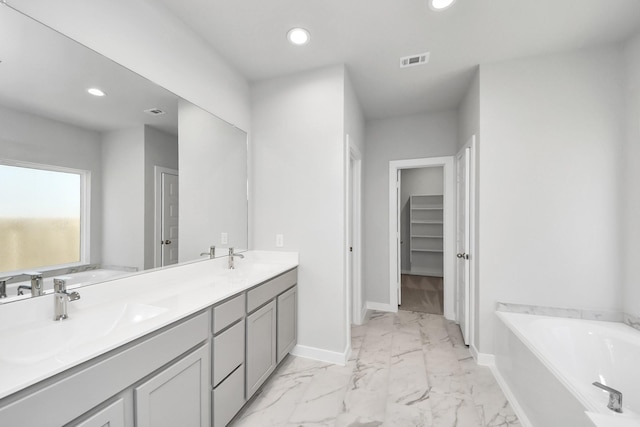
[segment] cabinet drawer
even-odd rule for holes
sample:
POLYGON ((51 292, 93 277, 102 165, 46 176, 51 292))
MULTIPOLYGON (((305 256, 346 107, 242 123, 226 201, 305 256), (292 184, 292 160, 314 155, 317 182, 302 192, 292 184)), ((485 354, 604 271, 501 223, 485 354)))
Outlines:
POLYGON ((297 269, 294 269, 279 276, 247 292, 247 312, 249 313, 253 311, 297 283, 297 269))
POLYGON ((213 390, 213 411, 214 427, 224 427, 235 416, 245 403, 244 394, 244 366, 240 366, 223 382, 213 390))
POLYGON ((232 299, 214 307, 213 310, 213 332, 216 334, 226 327, 244 316, 245 310, 245 294, 243 293, 232 299))
POLYGON ((244 319, 214 338, 213 365, 213 383, 214 387, 227 376, 236 368, 244 362, 245 342, 245 322, 244 319))

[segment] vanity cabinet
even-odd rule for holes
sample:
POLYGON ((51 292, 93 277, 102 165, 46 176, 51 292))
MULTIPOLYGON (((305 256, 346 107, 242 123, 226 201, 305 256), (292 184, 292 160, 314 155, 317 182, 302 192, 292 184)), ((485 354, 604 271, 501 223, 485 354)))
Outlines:
POLYGON ((297 268, 287 272, 248 291, 247 295, 246 370, 246 399, 250 399, 276 368, 278 364, 295 345, 296 337, 296 298, 297 268))
POLYGON ((275 369, 277 363, 276 354, 277 318, 275 301, 271 301, 266 305, 248 316, 247 317, 247 361, 246 380, 247 398, 251 397, 258 389, 275 369))
POLYGON ((126 418, 124 398, 120 397, 114 402, 105 407, 105 408, 98 411, 75 425, 77 427, 127 427, 126 418))
POLYGON ((277 363, 279 364, 294 347, 297 339, 297 287, 295 286, 277 297, 277 363))
POLYGON ((135 427, 172 427, 176 426, 191 427, 209 427, 209 395, 210 349, 208 343, 187 355, 134 389, 135 403, 135 427))
MULTIPOLYGON (((134 400, 131 390, 137 383, 144 382, 136 388, 136 416, 141 423, 146 419, 154 419, 158 407, 153 400, 157 395, 172 403, 166 407, 171 411, 181 404, 182 392, 178 382, 193 390, 196 380, 207 387, 198 389, 203 394, 199 403, 207 412, 198 412, 202 422, 197 426, 209 426, 210 353, 209 349, 210 311, 205 311, 166 327, 159 331, 134 341, 32 386, 0 402, 0 426, 20 426, 59 427, 63 425, 88 427, 110 425, 117 426, 121 419, 121 408, 130 408, 124 411, 124 425, 128 427, 127 419, 132 420, 134 400), (118 403, 104 407, 104 403, 122 394, 123 406, 118 403), (150 395, 150 404, 146 406, 138 405, 145 391, 150 395), (151 392, 155 383, 158 390, 151 392), (138 392, 137 388, 149 384, 138 392), (169 377, 176 377, 175 383, 169 377)), ((171 425, 188 425, 181 422, 171 425)))
POLYGON ((213 373, 212 377, 213 391, 212 399, 213 403, 213 426, 225 426, 243 406, 245 402, 244 384, 245 374, 244 364, 245 360, 245 310, 246 298, 244 293, 213 307, 213 373))

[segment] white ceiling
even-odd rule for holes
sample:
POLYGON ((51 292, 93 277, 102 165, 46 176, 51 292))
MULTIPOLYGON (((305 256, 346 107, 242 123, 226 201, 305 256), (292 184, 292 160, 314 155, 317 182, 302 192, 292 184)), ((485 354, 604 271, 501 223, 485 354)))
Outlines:
POLYGON ((451 8, 441 12, 432 11, 423 0, 154 0, 162 4, 194 30, 251 82, 334 64, 346 64, 367 118, 380 118, 453 108, 458 105, 478 64, 582 48, 622 41, 640 30, 640 0, 460 0, 451 8), (286 40, 286 32, 297 25, 309 29, 312 41, 304 47, 290 46, 286 40), (399 57, 430 51, 431 59, 427 66, 399 69, 399 57))
POLYGON ((0 105, 96 131, 125 129, 144 124, 150 125, 166 132, 177 135, 177 114, 179 98, 175 95, 116 63, 8 7, 0 7, 0 70, 0 105), (101 87, 108 95, 102 98, 93 97, 85 92, 88 87, 101 87), (166 114, 158 116, 150 116, 142 111, 151 108, 161 108, 166 114))

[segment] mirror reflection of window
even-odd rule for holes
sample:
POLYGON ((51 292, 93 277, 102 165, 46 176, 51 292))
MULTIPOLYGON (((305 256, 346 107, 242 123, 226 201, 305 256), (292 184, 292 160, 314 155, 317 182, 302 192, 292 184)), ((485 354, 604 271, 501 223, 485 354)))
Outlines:
POLYGON ((53 166, 16 164, 12 165, 0 164, 0 271, 6 272, 30 269, 44 269, 76 264, 83 262, 82 228, 84 199, 83 192, 89 173, 85 171, 57 168, 53 166))

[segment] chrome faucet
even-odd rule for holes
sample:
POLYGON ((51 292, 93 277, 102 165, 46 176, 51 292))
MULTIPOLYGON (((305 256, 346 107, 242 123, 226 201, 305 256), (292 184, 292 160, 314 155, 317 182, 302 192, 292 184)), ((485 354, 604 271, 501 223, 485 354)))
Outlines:
MULTIPOLYGON (((25 275, 30 277, 31 282, 31 286, 23 285, 18 286, 17 291, 17 295, 23 295, 23 290, 28 288, 31 292, 31 296, 40 296, 44 294, 43 278, 42 273, 38 272, 25 272, 13 277, 17 277, 25 275)), ((7 280, 12 279, 8 278, 7 280)))
POLYGON ((244 258, 244 255, 234 253, 234 249, 235 248, 231 247, 229 249, 229 258, 228 263, 229 269, 234 269, 235 267, 234 259, 235 257, 244 258))
POLYGON ((210 246, 209 251, 210 252, 204 252, 200 254, 200 256, 209 255, 210 259, 214 259, 215 257, 215 246, 210 246))
POLYGON ((63 320, 68 318, 68 302, 80 299, 80 294, 76 291, 70 293, 67 291, 66 284, 67 277, 63 277, 59 278, 54 278, 54 320, 56 321, 63 320))
POLYGON ((12 277, 7 277, 0 279, 0 298, 5 298, 7 297, 6 290, 6 282, 14 278, 12 277))
POLYGON ((622 413, 622 392, 619 391, 598 382, 592 382, 593 385, 606 391, 609 393, 609 401, 607 407, 611 410, 618 413, 622 413))

